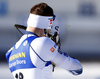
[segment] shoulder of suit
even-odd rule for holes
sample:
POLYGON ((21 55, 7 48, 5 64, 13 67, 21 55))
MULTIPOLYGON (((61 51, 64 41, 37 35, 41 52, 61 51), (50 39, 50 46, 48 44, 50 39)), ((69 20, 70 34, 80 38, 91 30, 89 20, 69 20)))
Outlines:
POLYGON ((40 37, 35 39, 32 41, 32 44, 36 44, 43 45, 50 45, 55 43, 49 38, 47 37, 40 37))

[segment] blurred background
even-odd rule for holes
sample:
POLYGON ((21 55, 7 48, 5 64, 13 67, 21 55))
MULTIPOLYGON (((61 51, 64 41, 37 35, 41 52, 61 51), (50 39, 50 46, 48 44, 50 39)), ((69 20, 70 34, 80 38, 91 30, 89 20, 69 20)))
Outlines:
MULTIPOLYGON (((100 79, 100 56, 100 14, 100 0, 41 0, 0 0, 0 79, 13 79, 13 78, 8 68, 7 62, 5 56, 6 52, 20 39, 21 35, 14 27, 14 24, 19 24, 27 26, 26 21, 27 23, 28 15, 29 17, 30 8, 36 4, 41 2, 45 2, 53 8, 56 16, 56 19, 54 23, 54 26, 58 26, 60 27, 59 30, 61 41, 61 50, 78 59, 79 59, 83 66, 84 70, 82 75, 78 76, 74 76, 68 73, 64 70, 59 68, 59 67, 56 68, 54 74, 53 72, 54 79, 100 79), (58 75, 59 74, 61 75, 58 75)), ((56 30, 54 28, 53 26, 52 33, 56 30)))

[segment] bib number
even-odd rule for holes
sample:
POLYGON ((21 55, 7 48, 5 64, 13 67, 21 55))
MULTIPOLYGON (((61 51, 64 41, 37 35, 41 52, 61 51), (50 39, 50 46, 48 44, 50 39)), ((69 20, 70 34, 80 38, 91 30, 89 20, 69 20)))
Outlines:
POLYGON ((20 71, 18 75, 18 73, 16 73, 15 78, 18 79, 24 79, 24 77, 22 73, 20 71))

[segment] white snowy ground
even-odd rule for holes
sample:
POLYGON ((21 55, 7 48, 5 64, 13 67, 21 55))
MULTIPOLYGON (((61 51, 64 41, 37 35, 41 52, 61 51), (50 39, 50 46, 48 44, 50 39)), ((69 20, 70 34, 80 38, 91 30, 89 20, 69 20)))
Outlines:
MULTIPOLYGON (((83 74, 79 75, 80 76, 75 76, 71 74, 65 70, 62 69, 58 67, 56 67, 54 72, 53 73, 53 79, 100 79, 100 61, 99 63, 97 62, 85 62, 87 63, 82 63, 83 67, 83 71, 84 69, 83 74)), ((13 78, 8 68, 8 65, 4 63, 0 63, 0 79, 13 79, 13 78)))

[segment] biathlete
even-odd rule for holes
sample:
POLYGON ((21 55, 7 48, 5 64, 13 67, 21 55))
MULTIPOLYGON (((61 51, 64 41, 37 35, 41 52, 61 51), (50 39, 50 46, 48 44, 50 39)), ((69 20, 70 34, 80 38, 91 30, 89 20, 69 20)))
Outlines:
POLYGON ((52 73, 53 67, 52 63, 53 63, 58 66, 70 72, 74 75, 78 75, 82 73, 82 66, 80 62, 78 60, 71 57, 65 53, 60 50, 59 49, 55 42, 53 41, 49 38, 44 36, 44 29, 46 29, 47 33, 50 33, 50 29, 51 29, 55 16, 54 18, 54 13, 52 8, 45 3, 40 3, 35 5, 31 8, 29 17, 27 21, 27 27, 26 32, 14 46, 6 53, 6 57, 9 65, 9 68, 14 78, 15 79, 52 79, 52 73))

